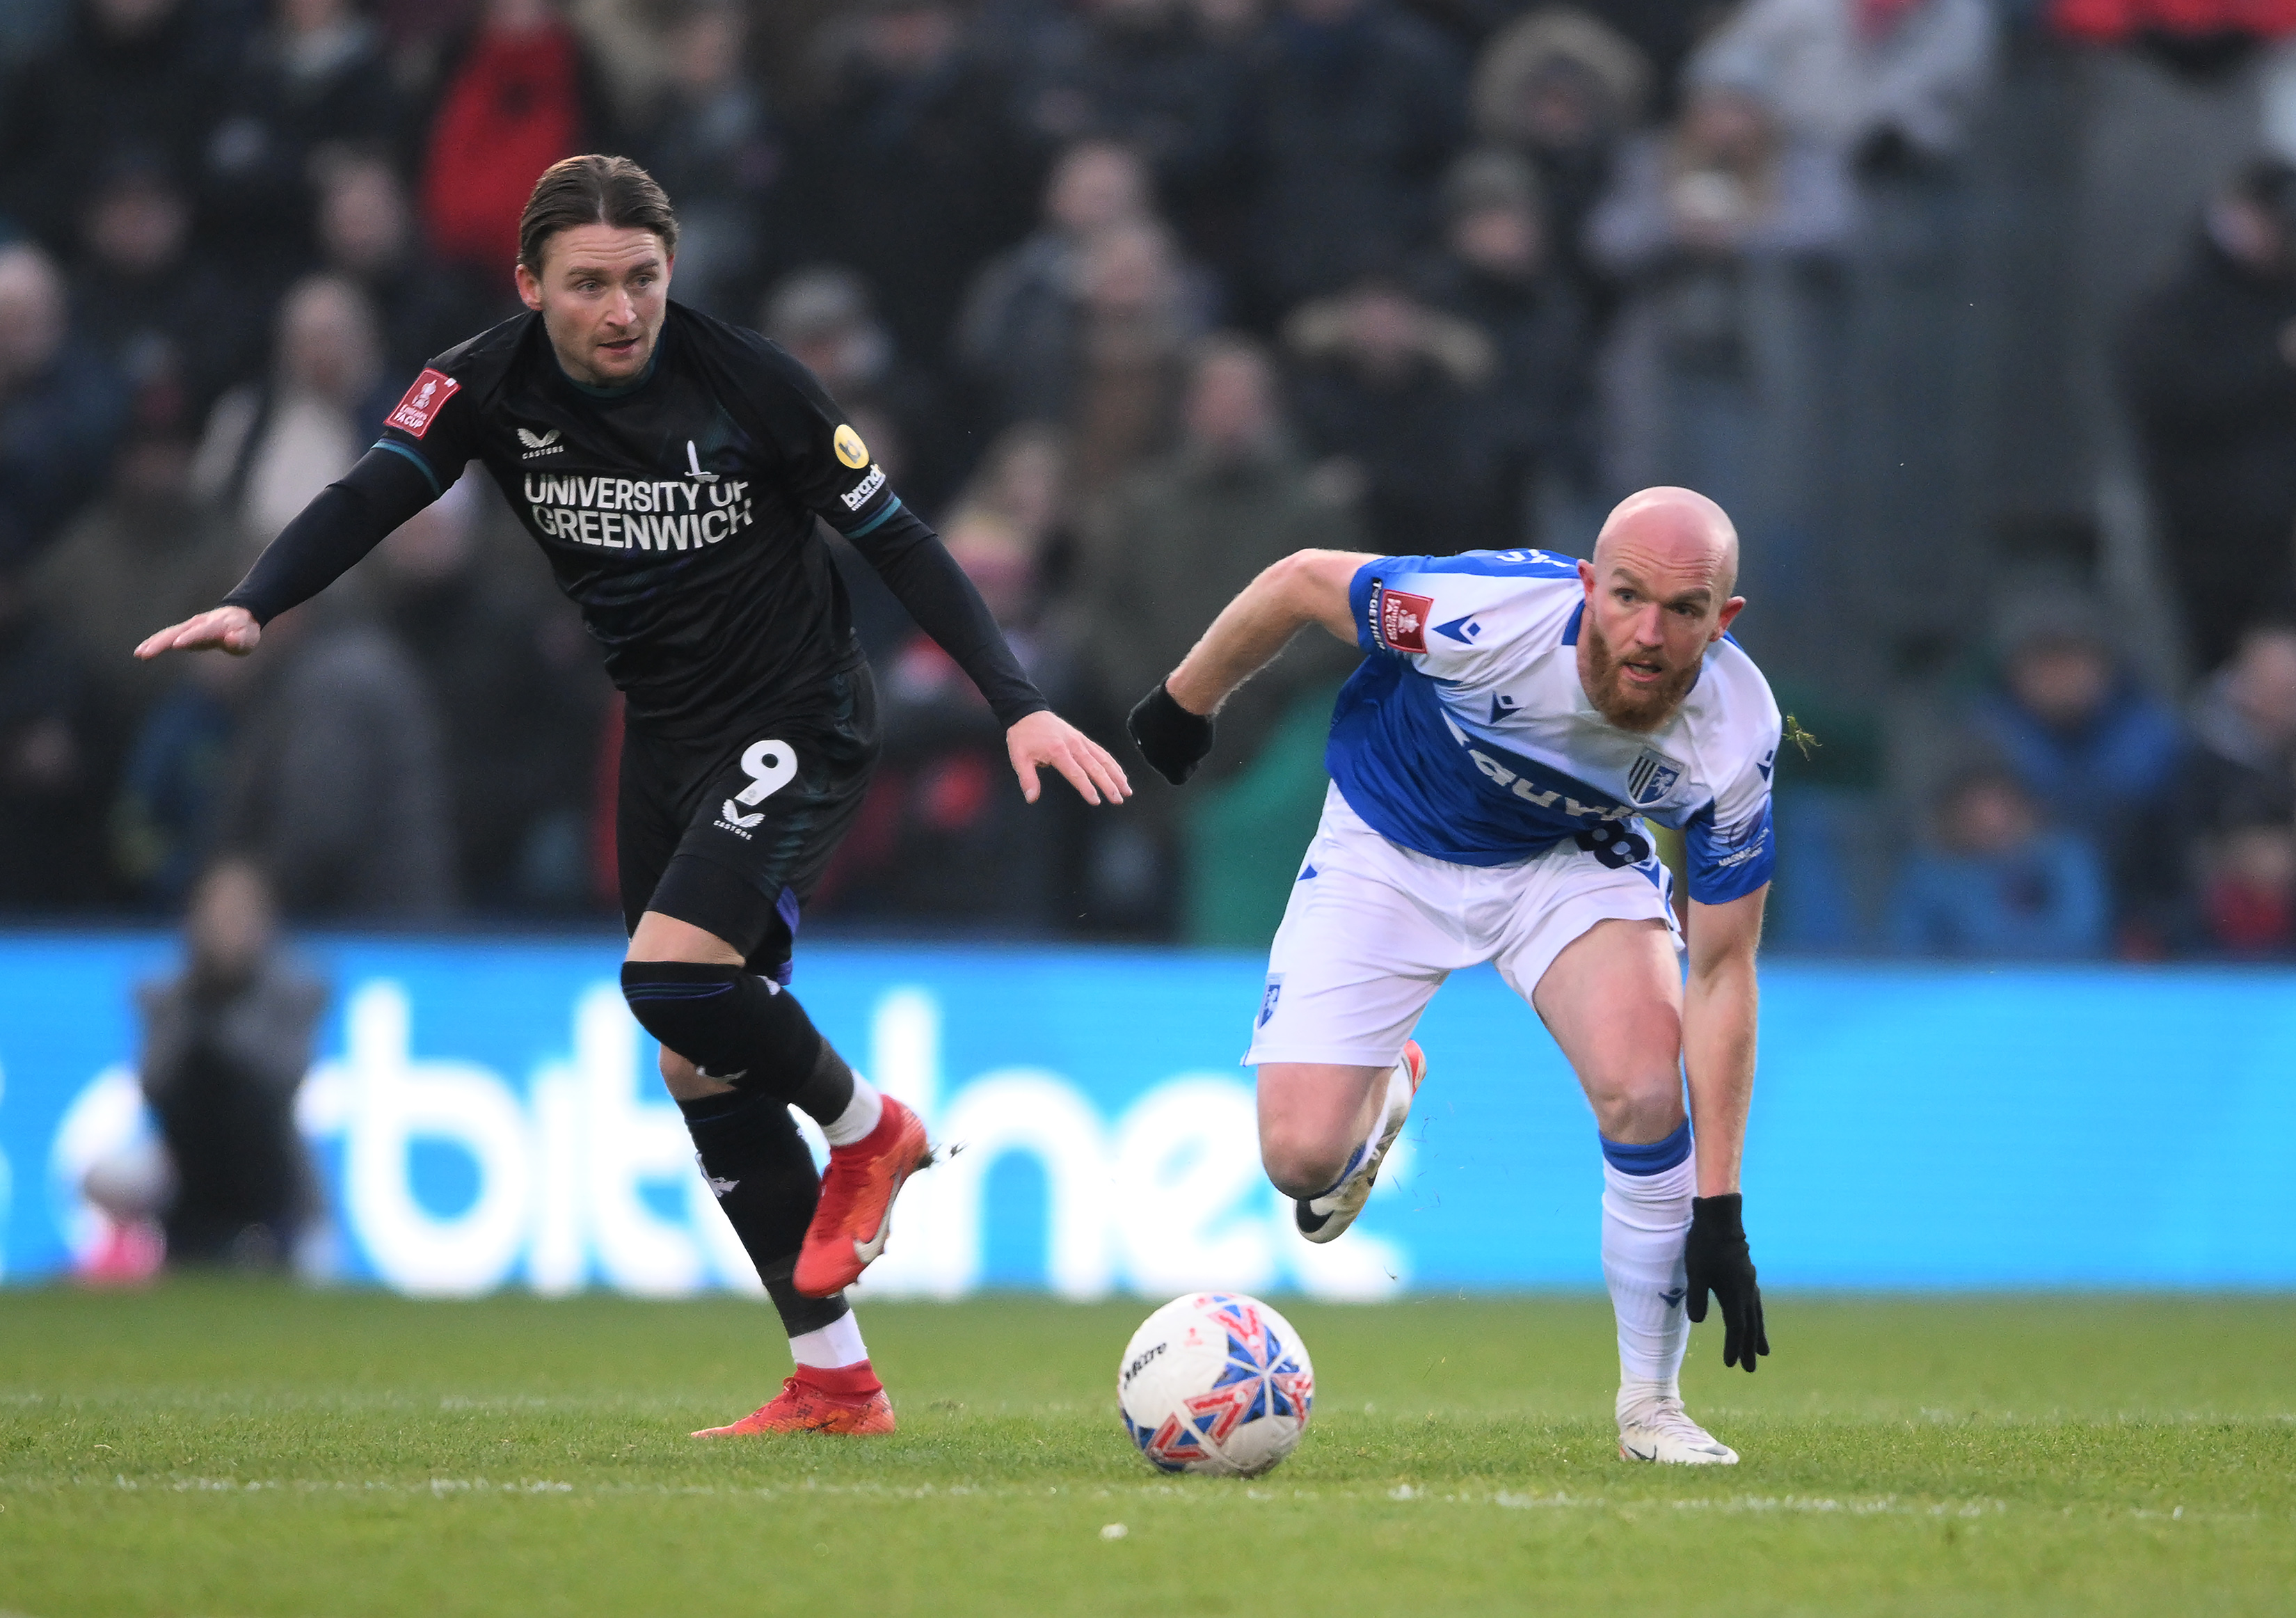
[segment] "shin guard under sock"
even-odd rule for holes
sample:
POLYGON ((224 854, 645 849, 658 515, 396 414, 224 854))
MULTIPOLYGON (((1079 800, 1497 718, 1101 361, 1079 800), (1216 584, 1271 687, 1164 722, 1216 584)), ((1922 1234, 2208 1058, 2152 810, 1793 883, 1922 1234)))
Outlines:
POLYGON ((838 1121, 856 1098, 856 1075, 816 1031, 795 997, 741 967, 685 962, 625 962, 621 972, 623 992, 636 1019, 666 1047, 693 1064, 706 1075, 734 1085, 741 1091, 797 1105, 824 1127, 838 1121))
POLYGON ((821 1329, 849 1312, 841 1293, 827 1299, 808 1298, 796 1292, 791 1277, 818 1198, 818 1172, 785 1103, 771 1097, 736 1091, 679 1103, 705 1176, 792 1338, 821 1329))

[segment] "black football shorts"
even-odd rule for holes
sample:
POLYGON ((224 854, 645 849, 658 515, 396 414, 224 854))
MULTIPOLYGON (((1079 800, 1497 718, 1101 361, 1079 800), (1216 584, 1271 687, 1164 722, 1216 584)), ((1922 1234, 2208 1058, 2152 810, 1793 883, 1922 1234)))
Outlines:
POLYGON ((869 668, 859 663, 831 677, 831 706, 800 719, 760 719, 714 743, 668 738, 632 729, 625 735, 619 777, 617 841, 619 887, 626 927, 634 932, 643 913, 655 910, 708 931, 743 951, 750 970, 786 981, 800 916, 858 813, 878 751, 875 696, 869 668))

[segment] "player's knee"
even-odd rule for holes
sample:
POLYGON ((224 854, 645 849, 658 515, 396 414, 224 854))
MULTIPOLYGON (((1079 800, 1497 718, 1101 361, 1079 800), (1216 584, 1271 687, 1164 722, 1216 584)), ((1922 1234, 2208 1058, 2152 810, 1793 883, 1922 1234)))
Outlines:
POLYGON ((675 1095, 685 1072, 742 1088, 779 1088, 811 1072, 824 1044, 800 1005, 791 996, 778 993, 739 966, 677 962, 628 961, 622 967, 622 991, 634 1016, 664 1047, 663 1075, 675 1095), (682 1062, 675 1068, 669 1059, 673 1055, 682 1062))
POLYGON ((1660 1139, 1680 1123, 1685 1114, 1680 1078, 1673 1071, 1659 1070, 1648 1072, 1622 1074, 1586 1087, 1602 1135, 1616 1141, 1642 1141, 1660 1139))
POLYGON ((1269 1179, 1283 1195, 1295 1198, 1314 1196, 1328 1188, 1343 1172, 1353 1145, 1348 1142, 1334 1143, 1312 1131, 1278 1122, 1262 1121, 1260 1143, 1263 1164, 1269 1179))

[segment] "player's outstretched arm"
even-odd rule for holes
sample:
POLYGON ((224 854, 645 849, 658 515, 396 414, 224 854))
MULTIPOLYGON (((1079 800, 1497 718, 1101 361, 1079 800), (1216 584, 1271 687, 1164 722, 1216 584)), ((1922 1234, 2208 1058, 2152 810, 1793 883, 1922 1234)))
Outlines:
POLYGON ((377 446, 310 502, 268 546, 224 604, 152 635, 135 647, 135 656, 148 661, 172 650, 217 649, 244 656, 258 645, 262 624, 322 591, 406 520, 439 497, 430 476, 406 455, 377 446))
POLYGON ((1132 794, 1128 777, 1114 758, 1097 743, 1049 710, 1039 710, 1022 718, 1007 729, 1008 755, 1029 803, 1037 802, 1040 793, 1039 767, 1048 767, 1059 772, 1089 804, 1119 804, 1132 794))
POLYGON ((212 609, 153 634, 135 646, 135 656, 146 661, 171 650, 216 649, 241 657, 253 651, 261 637, 261 627, 246 608, 234 605, 212 609))
POLYGON ((1743 1228, 1740 1175, 1756 1060, 1759 995, 1756 975, 1756 954, 1767 886, 1719 905, 1690 904, 1689 967, 1685 990, 1683 1043, 1697 1154, 1698 1182, 1685 1253, 1688 1318, 1703 1321, 1710 1290, 1722 1312, 1725 1363, 1755 1371, 1758 1357, 1769 1353, 1756 1273, 1743 1228))
POLYGON ((1368 555, 1334 551, 1297 551, 1265 570, 1223 610, 1177 668, 1133 709, 1127 728, 1151 764, 1176 786, 1184 783, 1210 750, 1215 713, 1234 690, 1276 657, 1302 627, 1316 622, 1351 645, 1356 639, 1349 595, 1351 582, 1368 555))

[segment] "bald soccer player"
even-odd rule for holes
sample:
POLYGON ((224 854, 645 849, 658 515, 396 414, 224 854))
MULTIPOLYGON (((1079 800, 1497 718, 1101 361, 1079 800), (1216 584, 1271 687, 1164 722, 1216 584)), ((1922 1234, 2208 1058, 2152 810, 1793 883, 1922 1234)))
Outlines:
POLYGON ((1448 973, 1488 961, 1529 1002, 1570 1063, 1595 1113, 1604 1162, 1602 1253, 1617 1319, 1622 1378, 1615 1409, 1624 1458, 1678 1464, 1734 1464, 1738 1457, 1685 1414, 1677 1384, 1692 1321, 1703 1320, 1710 1290, 1725 1324, 1724 1360, 1751 1372, 1768 1348, 1738 1185, 1756 1053, 1756 949, 1773 858, 1770 784, 1781 718, 1763 675, 1726 632, 1738 613, 1736 535, 1720 507, 1686 489, 1636 493, 1611 513, 1589 563, 1537 550, 1386 557, 1303 550, 1270 567, 1226 608, 1180 666, 1132 711, 1129 731, 1149 761, 1177 786, 1206 755, 1220 703, 1310 622, 1357 644, 1367 656, 1338 698, 1326 756, 1332 785, 1276 938, 1245 1064, 1257 1066, 1261 1156, 1308 1241, 1333 1240, 1359 1213, 1427 1071, 1412 1030, 1448 973), (1686 946, 1644 818, 1684 834, 1689 897, 1686 946))

